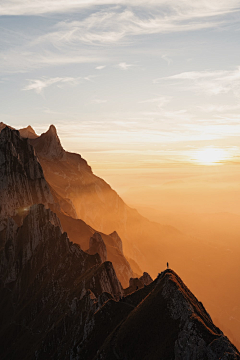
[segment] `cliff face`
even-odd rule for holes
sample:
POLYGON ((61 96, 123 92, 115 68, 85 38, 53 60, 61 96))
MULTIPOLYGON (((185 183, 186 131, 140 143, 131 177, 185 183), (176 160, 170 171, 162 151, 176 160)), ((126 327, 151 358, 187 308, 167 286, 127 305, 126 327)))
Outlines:
POLYGON ((33 148, 29 145, 28 141, 20 136, 18 131, 6 127, 2 129, 0 136, 0 216, 3 217, 17 215, 23 213, 33 204, 38 203, 42 203, 48 206, 48 204, 53 204, 53 198, 43 174, 41 166, 37 160, 33 148))
POLYGON ((107 249, 105 244, 102 238, 100 233, 95 232, 91 238, 90 239, 89 244, 89 248, 88 253, 93 255, 97 253, 99 254, 102 261, 103 262, 107 260, 107 249))
MULTIPOLYGON (((22 358, 26 359, 29 352, 31 358, 49 331, 65 318, 76 316, 80 319, 78 338, 83 339, 87 332, 88 317, 96 307, 95 303, 101 294, 108 293, 112 299, 118 300, 123 294, 121 285, 110 262, 101 263, 99 255, 90 255, 82 251, 78 245, 69 242, 67 234, 62 232, 60 223, 56 215, 42 205, 35 205, 30 208, 29 214, 25 218, 22 225, 19 229, 10 222, 8 233, 1 233, 1 239, 2 248, 0 254, 0 320, 1 324, 0 336, 1 348, 0 353, 1 359, 17 359, 22 358), (22 341, 27 341, 22 348, 22 341)), ((53 345, 57 347, 57 341, 53 345)))
MULTIPOLYGON (((21 134, 25 136, 31 134, 31 139, 37 140, 36 149, 48 159, 52 161, 60 158, 63 164, 65 164, 64 158, 66 153, 61 146, 60 142, 56 133, 56 129, 52 126, 47 133, 39 137, 35 134, 33 129, 28 127, 18 132, 3 124, 2 123, 0 137, 0 214, 1 220, 0 231, 3 231, 7 225, 5 219, 9 216, 14 216, 18 218, 18 223, 28 212, 31 205, 40 203, 50 208, 62 218, 64 218, 64 231, 69 231, 72 225, 72 220, 77 218, 76 212, 71 200, 63 197, 52 188, 46 181, 40 164, 33 148, 26 139, 19 135, 21 134)), ((117 250, 110 248, 107 260, 112 261, 122 283, 124 287, 127 286, 129 279, 132 275, 132 271, 130 266, 122 253, 117 254, 117 250)), ((86 240, 79 228, 76 232, 77 242, 81 247, 85 240, 89 242, 93 229, 88 232, 88 236, 86 240)), ((86 223, 84 228, 90 228, 86 223)), ((82 249, 87 250, 88 246, 82 249)))

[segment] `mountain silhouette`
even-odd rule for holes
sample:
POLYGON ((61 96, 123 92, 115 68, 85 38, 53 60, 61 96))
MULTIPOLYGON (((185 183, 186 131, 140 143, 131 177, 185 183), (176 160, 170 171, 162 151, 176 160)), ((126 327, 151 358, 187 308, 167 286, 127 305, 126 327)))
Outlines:
MULTIPOLYGON (((1 162, 0 205, 0 358, 4 360, 26 359, 71 359, 98 360, 131 359, 197 360, 240 359, 240 354, 236 348, 213 322, 209 314, 176 273, 170 269, 160 272, 154 282, 148 273, 134 274, 125 256, 125 244, 117 232, 111 232, 107 235, 78 218, 70 217, 65 200, 71 208, 71 204, 45 175, 46 171, 41 164, 45 162, 63 164, 63 172, 72 167, 71 179, 76 181, 75 174, 80 170, 74 170, 73 164, 81 162, 81 157, 66 153, 58 141, 55 129, 51 127, 47 135, 46 148, 44 136, 29 140, 22 137, 20 132, 4 126, 0 134, 0 158, 1 162), (41 140, 43 155, 49 148, 50 152, 43 161, 36 147, 35 151, 30 142, 38 140, 39 149, 41 140), (72 233, 69 239, 66 227, 72 233), (122 284, 129 279, 128 287, 122 284), (65 163, 69 157, 70 167, 65 163), (110 253, 114 261, 109 261, 110 253), (78 244, 71 240, 77 238, 78 244), (119 273, 124 281, 117 277, 119 273), (61 199, 62 205, 57 201, 61 199)), ((83 160, 83 171, 94 176, 86 162, 83 160)), ((99 217, 105 217, 100 208, 99 217)), ((72 211, 77 210, 73 202, 72 211)), ((170 229, 175 235, 179 231, 170 229)))

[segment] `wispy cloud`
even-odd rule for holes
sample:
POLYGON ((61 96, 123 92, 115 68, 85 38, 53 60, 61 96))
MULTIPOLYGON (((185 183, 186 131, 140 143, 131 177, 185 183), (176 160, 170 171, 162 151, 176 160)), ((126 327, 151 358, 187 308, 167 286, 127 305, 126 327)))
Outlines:
POLYGON ((42 93, 42 92, 44 89, 53 85, 56 84, 60 87, 65 84, 74 85, 78 85, 81 80, 81 78, 63 77, 54 77, 56 78, 51 78, 33 79, 29 79, 29 84, 22 89, 24 91, 34 91, 38 94, 42 93))
MULTIPOLYGON (((138 0, 128 2, 122 1, 116 1, 120 6, 104 6, 100 8, 92 8, 91 13, 81 20, 67 21, 62 21, 57 24, 54 31, 42 36, 38 41, 48 41, 52 43, 56 46, 62 46, 66 43, 71 44, 84 43, 97 45, 112 44, 118 42, 124 43, 133 37, 141 35, 148 35, 162 33, 169 33, 183 31, 192 31, 214 27, 218 27, 228 20, 221 18, 225 15, 237 10, 239 4, 237 0, 211 0, 211 4, 204 0, 195 1, 187 0, 183 1, 171 0, 150 1, 146 6, 145 2, 138 0), (138 11, 136 11, 136 6, 138 6, 138 11)), ((79 1, 59 2, 59 8, 66 6, 72 7, 88 6, 92 4, 109 4, 110 2, 79 1)), ((163 59, 170 63, 171 59, 167 55, 163 55, 163 59)))
POLYGON ((168 64, 169 66, 173 61, 167 54, 163 54, 162 57, 162 59, 166 61, 168 64))
POLYGON ((98 70, 101 70, 105 68, 107 66, 104 65, 100 65, 102 66, 98 66, 94 69, 98 70))
POLYGON ((0 72, 7 73, 21 72, 23 73, 29 71, 33 69, 46 67, 66 65, 76 64, 91 63, 98 62, 105 59, 90 52, 85 52, 85 55, 81 55, 71 51, 71 49, 68 51, 55 52, 51 51, 37 51, 33 49, 28 45, 24 45, 19 48, 9 49, 0 53, 0 72))
POLYGON ((126 62, 122 62, 120 63, 116 66, 123 70, 127 70, 131 67, 135 65, 131 64, 127 64, 126 62))
POLYGON ((202 71, 197 71, 185 72, 167 77, 153 80, 154 83, 161 83, 165 80, 176 80, 182 82, 180 83, 190 82, 187 88, 192 90, 204 92, 205 94, 212 95, 217 95, 224 94, 228 93, 232 91, 235 96, 240 97, 240 66, 234 70, 202 71))
MULTIPOLYGON (((1 0, 0 15, 32 15, 56 12, 65 12, 97 5, 112 5, 114 1, 110 0, 70 0, 66 1, 62 0, 20 0, 1 0)), ((160 6, 164 8, 169 6, 174 7, 180 12, 182 10, 188 9, 192 11, 196 11, 200 16, 214 15, 224 13, 233 10, 239 6, 239 0, 211 0, 211 2, 205 0, 201 0, 194 2, 191 0, 180 1, 176 0, 150 0, 146 5, 146 2, 142 0, 115 0, 113 5, 144 6, 150 8, 154 6, 160 6)))
MULTIPOLYGON (((9 49, 5 43, 6 31, 0 38, 0 45, 4 44, 0 57, 0 68, 8 72, 23 72, 35 68, 57 65, 92 62, 101 63, 95 69, 100 70, 104 68, 101 64, 109 60, 98 55, 91 46, 86 49, 86 45, 103 46, 114 46, 133 43, 138 36, 198 30, 209 28, 218 27, 234 20, 228 15, 238 10, 239 6, 239 0, 211 0, 211 2, 204 0, 195 1, 189 0, 180 1, 176 0, 150 0, 147 4, 142 0, 118 0, 113 2, 109 0, 43 0, 2 0, 0 4, 0 15, 36 15, 48 13, 68 13, 68 20, 60 21, 50 28, 45 28, 39 36, 29 33, 19 34, 18 32, 14 35, 7 30, 7 37, 12 45, 9 49), (75 21, 77 12, 81 13, 80 20, 75 21), (87 7, 87 11, 80 10, 87 7)), ((162 59, 171 64, 172 60, 167 53, 162 55, 162 59)), ((122 69, 127 69, 128 64, 122 63, 122 69)))

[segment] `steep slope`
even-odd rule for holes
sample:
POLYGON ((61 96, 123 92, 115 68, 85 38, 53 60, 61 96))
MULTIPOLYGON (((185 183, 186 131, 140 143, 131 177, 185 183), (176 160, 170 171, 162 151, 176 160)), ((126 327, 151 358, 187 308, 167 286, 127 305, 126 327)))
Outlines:
MULTIPOLYGON (((19 225, 23 218, 27 213, 31 205, 41 203, 48 207, 60 217, 64 224, 64 231, 69 231, 71 240, 79 244, 86 251, 89 247, 89 240, 95 231, 86 224, 80 220, 74 221, 77 216, 71 200, 64 198, 55 191, 46 181, 43 174, 42 168, 36 156, 33 148, 29 143, 27 139, 21 137, 20 133, 26 134, 26 130, 19 132, 3 125, 0 134, 0 215, 3 219, 9 216, 14 216, 19 225), (78 223, 83 225, 79 229, 78 223), (73 227, 76 230, 72 231, 73 227)), ((133 275, 132 269, 121 251, 118 251, 118 247, 115 243, 116 241, 106 235, 102 234, 107 247, 107 259, 113 263, 120 280, 123 286, 127 288, 129 280, 133 275)), ((6 222, 1 221, 0 231, 6 227, 6 222)), ((47 143, 50 147, 46 150, 54 152, 51 144, 47 143)), ((27 128, 28 133, 34 130, 27 128)))
MULTIPOLYGON (((112 262, 106 261, 108 248, 116 249, 114 254, 123 254, 121 239, 116 232, 106 235, 96 232, 82 221, 69 217, 61 211, 59 204, 46 201, 45 205, 36 203, 32 205, 31 201, 39 201, 40 197, 34 197, 38 187, 41 168, 31 146, 15 131, 5 127, 1 132, 2 159, 1 170, 5 176, 0 199, 3 210, 0 221, 0 358, 4 360, 57 359, 87 360, 100 359, 104 360, 125 359, 162 359, 195 360, 239 359, 240 355, 237 350, 214 324, 203 307, 173 271, 167 270, 160 274, 154 282, 145 272, 141 278, 130 280, 130 287, 134 288, 137 279, 140 283, 142 288, 126 296, 117 277, 112 262), (68 217, 75 226, 81 227, 87 232, 93 232, 89 245, 89 250, 93 255, 83 251, 77 244, 70 242, 57 215, 50 208, 55 208, 70 227, 68 217), (23 190, 30 194, 28 204, 23 214, 16 212, 14 199, 18 199, 18 192, 23 190), (8 195, 10 200, 9 206, 4 206, 8 195), (4 147, 10 150, 4 153, 4 147)), ((51 192, 44 178, 40 177, 40 183, 46 185, 41 193, 42 199, 51 192)))
POLYGON ((53 198, 45 179, 43 173, 41 166, 37 160, 32 146, 29 145, 28 141, 20 136, 18 131, 6 127, 2 129, 0 136, 0 216, 13 216, 25 211, 26 208, 35 203, 53 204, 53 198))
MULTIPOLYGON (((235 311, 238 307, 239 299, 237 290, 231 294, 223 289, 222 282, 223 276, 228 283, 229 276, 234 277, 233 283, 239 283, 239 271, 231 272, 231 260, 226 262, 220 259, 231 258, 230 256, 226 257, 226 253, 206 241, 204 242, 196 236, 189 236, 182 233, 172 226, 164 226, 149 220, 142 216, 135 210, 128 207, 112 188, 103 180, 94 175, 84 159, 79 155, 70 153, 63 150, 56 132, 55 128, 51 127, 48 131, 37 139, 30 140, 36 150, 47 180, 57 193, 63 198, 67 198, 71 200, 76 210, 77 216, 88 223, 92 227, 98 231, 109 234, 116 230, 122 239, 124 252, 137 277, 141 274, 140 268, 147 271, 153 276, 157 275, 159 267, 164 268, 167 261, 183 276, 196 294, 201 297, 211 310, 214 318, 222 325, 223 318, 226 331, 232 339, 238 339, 240 335, 240 320, 235 311), (225 265, 218 271, 216 265, 220 263, 225 265), (221 300, 216 306, 215 302, 216 294, 221 300), (234 320, 234 333, 231 334, 231 324, 234 320), (53 149, 52 156, 47 153, 49 148, 53 149), (231 308, 229 308, 229 297, 231 301, 231 308), (210 272, 209 269, 216 269, 210 272)), ((236 258, 240 255, 238 251, 236 258)))
MULTIPOLYGON (((2 248, 0 254, 0 321, 1 325, 0 336, 1 349, 0 354, 1 359, 31 359, 48 332, 55 327, 62 318, 66 317, 67 312, 73 316, 81 316, 79 323, 79 338, 84 337, 85 323, 91 309, 91 301, 105 292, 109 293, 112 298, 119 299, 123 294, 121 285, 110 262, 101 263, 99 255, 89 255, 82 251, 78 245, 70 243, 66 233, 62 232, 60 223, 56 215, 42 205, 33 205, 24 220, 22 226, 18 228, 12 224, 13 220, 9 219, 8 231, 0 233, 2 248)), ((53 346, 58 344, 53 342, 53 346)))
MULTIPOLYGON (((133 271, 128 261, 125 257, 122 248, 122 242, 120 238, 117 234, 113 234, 107 235, 103 233, 100 233, 106 246, 107 252, 107 260, 112 262, 117 275, 121 283, 124 288, 128 287, 129 281, 131 277, 135 276, 133 271)), ((89 248, 89 240, 93 235, 96 231, 80 219, 75 219, 66 215, 59 211, 55 210, 55 211, 61 222, 64 231, 68 233, 69 239, 75 243, 79 244, 82 250, 87 251, 89 248)))
MULTIPOLYGON (((239 359, 240 355, 238 351, 215 325, 201 303, 194 296, 178 276, 177 274, 170 270, 166 270, 151 284, 147 287, 132 294, 124 299, 124 303, 135 307, 130 313, 108 337, 105 341, 101 349, 94 359, 110 360, 137 359, 149 359, 153 360, 162 359, 166 360, 171 359, 189 359, 193 360, 222 359, 239 359)), ((99 311, 103 312, 104 308, 99 311)))
POLYGON ((87 255, 76 245, 69 242, 66 233, 62 232, 59 220, 56 215, 42 205, 33 205, 25 218, 21 227, 14 226, 10 218, 8 233, 1 233, 1 243, 5 243, 0 254, 0 344, 0 356, 2 360, 29 359, 80 359, 89 360, 98 359, 105 360, 162 359, 195 360, 240 359, 240 355, 237 350, 214 324, 202 305, 172 270, 167 270, 160 274, 155 281, 128 296, 123 297, 123 291, 110 262, 101 263, 99 255, 87 255))
POLYGON ((149 266, 149 257, 152 251, 149 247, 149 242, 158 237, 157 242, 162 239, 171 239, 174 237, 179 237, 180 233, 172 227, 168 226, 163 226, 149 221, 138 213, 135 209, 129 208, 113 189, 102 179, 93 174, 91 168, 83 158, 79 155, 65 151, 62 147, 55 128, 52 124, 48 131, 37 138, 28 140, 34 147, 44 172, 45 177, 50 185, 61 197, 69 199, 72 201, 78 217, 97 230, 108 234, 116 231, 123 240, 124 251, 128 257, 133 259, 143 267, 149 266))

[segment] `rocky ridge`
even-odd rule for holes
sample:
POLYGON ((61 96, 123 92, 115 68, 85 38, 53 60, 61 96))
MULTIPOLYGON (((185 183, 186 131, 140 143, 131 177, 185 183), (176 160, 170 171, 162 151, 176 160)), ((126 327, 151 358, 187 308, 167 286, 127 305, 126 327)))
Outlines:
POLYGON ((95 301, 100 295, 99 304, 103 303, 103 295, 106 291, 112 299, 118 300, 124 293, 110 261, 102 263, 99 255, 90 255, 82 251, 79 246, 70 242, 66 233, 62 232, 60 222, 54 213, 40 204, 31 207, 28 215, 24 218, 23 225, 19 228, 13 227, 13 231, 8 233, 1 233, 1 242, 2 246, 0 254, 0 293, 1 303, 0 318, 1 322, 0 339, 2 346, 0 352, 1 359, 11 359, 28 358, 27 352, 31 354, 31 358, 49 331, 63 318, 78 314, 82 319, 79 324, 79 339, 86 337, 87 318, 95 301), (27 338, 30 343, 27 351, 21 346, 22 341, 27 338))
POLYGON ((13 130, 8 127, 4 127, 0 134, 0 217, 12 216, 20 214, 27 210, 31 204, 40 203, 47 205, 53 204, 53 198, 43 174, 43 172, 40 164, 37 160, 33 148, 29 144, 27 139, 22 138, 17 130, 13 130))
MULTIPOLYGON (((171 270, 164 271, 153 281, 147 273, 136 279, 130 279, 130 288, 134 286, 137 279, 142 285, 128 293, 121 285, 111 262, 105 260, 110 256, 123 256, 120 237, 116 233, 108 235, 97 232, 83 221, 69 217, 53 202, 49 204, 30 203, 23 215, 17 214, 12 207, 7 208, 0 220, 0 224, 4 224, 0 231, 0 357, 4 360, 29 359, 116 360, 134 359, 195 360, 240 359, 239 352, 223 333, 213 323, 211 318, 203 306, 190 291, 175 272, 171 270), (64 230, 65 222, 71 231, 72 225, 80 228, 93 237, 90 246, 96 253, 91 255, 69 240, 68 235, 64 230), (56 211, 51 211, 54 206, 56 211)), ((15 151, 0 164, 4 174, 8 168, 11 170, 5 178, 9 182, 18 180, 18 166, 14 167, 12 157, 20 159, 25 171, 24 186, 33 190, 34 194, 39 172, 29 171, 29 162, 26 150, 34 151, 26 139, 23 147, 20 134, 8 128, 1 131, 2 139, 6 138, 10 149, 13 136, 15 151), (10 137, 9 132, 14 132, 10 137)), ((36 156, 33 151, 31 157, 33 164, 32 168, 38 168, 36 156)), ((19 185, 14 183, 12 191, 19 191, 19 185)), ((8 184, 2 190, 9 190, 8 184)))
MULTIPOLYGON (((95 176, 87 162, 79 155, 65 151, 56 139, 56 131, 49 131, 41 136, 41 144, 36 145, 40 138, 30 140, 36 151, 44 172, 44 176, 56 194, 62 198, 71 200, 76 213, 76 217, 84 221, 97 232, 111 234, 116 230, 122 240, 125 261, 118 262, 118 275, 125 288, 128 286, 129 277, 139 278, 144 269, 152 276, 156 276, 160 268, 164 268, 167 260, 170 264, 174 264, 174 268, 184 277, 193 290, 200 296, 211 311, 213 317, 235 343, 239 346, 240 323, 238 301, 239 292, 231 286, 228 279, 231 275, 229 253, 226 249, 217 248, 217 253, 205 239, 186 235, 171 226, 163 225, 150 221, 142 216, 135 210, 129 207, 103 179, 95 176), (61 156, 51 158, 44 149, 50 140, 59 150, 54 151, 61 156), (209 266, 214 268, 216 264, 216 259, 224 258, 222 272, 209 272, 209 266), (215 306, 215 292, 220 299, 217 307, 215 306), (212 283, 216 284, 216 292, 212 291, 212 283), (228 291, 233 295, 227 296, 228 291), (181 243, 181 250, 177 251, 181 243), (198 261, 195 262, 197 253, 198 261), (128 272, 128 279, 125 272, 128 272), (130 266, 132 275, 129 271, 130 266)), ((111 253, 112 248, 109 244, 108 254, 113 260, 117 251, 111 253)), ((235 283, 239 281, 240 277, 236 272, 235 283)), ((164 204, 159 204, 162 208, 164 212, 164 204)))
POLYGON ((98 253, 102 261, 103 262, 107 260, 107 249, 105 244, 102 238, 100 233, 95 232, 91 238, 90 237, 88 253, 93 255, 97 253, 98 253))
MULTIPOLYGON (((7 225, 7 216, 14 216, 19 226, 28 212, 32 204, 43 204, 57 214, 61 219, 64 219, 64 231, 68 232, 77 217, 75 209, 70 199, 64 198, 55 191, 46 181, 40 164, 33 148, 29 143, 28 139, 21 137, 21 133, 26 134, 26 130, 31 132, 32 131, 29 127, 19 132, 7 126, 1 125, 2 130, 0 134, 0 176, 0 215, 1 219, 0 226, 0 231, 4 229, 7 225)), ((132 269, 122 253, 113 248, 115 241, 109 241, 109 237, 105 236, 109 255, 107 259, 112 261, 120 279, 124 287, 127 286, 129 279, 132 275, 132 269)), ((44 154, 51 150, 51 155, 56 156, 64 152, 56 133, 56 129, 52 126, 46 134, 44 140, 44 145, 41 136, 36 139, 39 140, 38 145, 42 150, 44 154)), ((77 230, 77 242, 85 250, 89 249, 83 245, 86 239, 88 244, 93 231, 85 222, 83 227, 91 229, 87 233, 87 239, 81 232, 82 228, 77 230)), ((71 235, 69 240, 76 240, 71 238, 71 235)))

